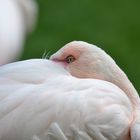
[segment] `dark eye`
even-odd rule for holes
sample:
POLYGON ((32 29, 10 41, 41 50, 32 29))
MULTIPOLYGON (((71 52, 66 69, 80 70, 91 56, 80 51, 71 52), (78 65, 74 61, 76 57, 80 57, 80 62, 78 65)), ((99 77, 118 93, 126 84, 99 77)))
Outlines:
POLYGON ((71 63, 75 61, 75 57, 71 55, 70 55, 66 57, 66 61, 67 63, 71 63))

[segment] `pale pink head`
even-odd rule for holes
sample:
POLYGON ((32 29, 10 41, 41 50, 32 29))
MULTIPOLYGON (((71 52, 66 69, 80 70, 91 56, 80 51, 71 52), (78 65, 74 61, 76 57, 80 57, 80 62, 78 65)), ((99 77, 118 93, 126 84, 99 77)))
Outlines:
POLYGON ((113 64, 115 63, 111 57, 107 55, 104 51, 94 45, 81 41, 74 41, 67 44, 50 57, 51 60, 56 61, 63 64, 66 68, 73 76, 81 78, 93 78, 104 79, 108 77, 109 78, 108 74, 110 74, 110 60, 113 64))
POLYGON ((129 80, 126 75, 118 66, 112 58, 105 52, 101 49, 94 45, 81 41, 74 41, 67 44, 50 57, 51 60, 56 61, 59 63, 63 64, 68 71, 69 71, 71 75, 80 78, 90 78, 99 79, 103 80, 108 81, 116 85, 122 89, 127 95, 135 106, 139 101, 137 92, 129 80))

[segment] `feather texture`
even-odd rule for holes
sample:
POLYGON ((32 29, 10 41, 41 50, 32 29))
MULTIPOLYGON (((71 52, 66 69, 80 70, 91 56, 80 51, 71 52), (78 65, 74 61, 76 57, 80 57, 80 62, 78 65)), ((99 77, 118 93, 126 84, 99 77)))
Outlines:
POLYGON ((140 138, 139 131, 140 127, 139 110, 139 97, 135 89, 125 74, 116 64, 112 58, 96 46, 83 42, 71 42, 58 51, 58 52, 51 56, 50 60, 40 59, 35 59, 13 63, 0 67, 0 140, 68 140, 137 140, 140 138), (68 56, 71 56, 72 60, 67 61, 68 56))
POLYGON ((0 132, 0 139, 5 140, 27 140, 35 136, 34 139, 38 138, 44 140, 49 130, 49 136, 48 140, 59 139, 63 138, 65 140, 66 138, 69 140, 73 139, 78 140, 82 139, 83 140, 97 139, 103 140, 109 138, 113 140, 119 139, 121 140, 120 136, 129 133, 125 130, 131 122, 131 115, 132 109, 131 104, 128 98, 123 91, 113 84, 109 82, 95 79, 80 79, 73 77, 59 64, 46 60, 29 60, 27 61, 19 62, 11 64, 1 67, 0 72, 0 132), (61 78, 63 82, 59 82, 61 78), (33 81, 31 80, 33 77, 33 81))

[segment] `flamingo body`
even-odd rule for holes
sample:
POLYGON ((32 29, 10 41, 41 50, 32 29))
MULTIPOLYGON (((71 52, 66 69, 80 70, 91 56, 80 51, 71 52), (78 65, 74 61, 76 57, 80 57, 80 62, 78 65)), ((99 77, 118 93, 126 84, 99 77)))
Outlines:
POLYGON ((0 65, 2 65, 16 60, 20 55, 23 50, 22 46, 23 47, 27 30, 32 30, 33 27, 35 23, 35 21, 37 14, 37 5, 36 7, 34 1, 31 2, 31 0, 5 0, 1 2, 0 7, 0 65))
POLYGON ((0 140, 76 140, 139 140, 140 138, 139 134, 140 126, 139 97, 135 89, 125 74, 116 64, 113 59, 102 50, 95 46, 84 42, 75 41, 68 44, 51 56, 50 60, 36 59, 28 60, 14 63, 3 66, 0 67, 0 140))
POLYGON ((77 140, 77 137, 84 137, 88 140, 89 139, 98 139, 103 140, 107 138, 111 140, 121 139, 125 140, 128 132, 127 128, 131 121, 132 117, 131 113, 132 109, 131 104, 128 98, 123 92, 123 91, 113 84, 109 82, 95 79, 80 79, 73 77, 60 65, 54 62, 46 60, 29 60, 27 61, 19 62, 11 64, 4 66, 0 69, 0 102, 1 106, 0 111, 0 139, 5 140, 27 140, 33 138, 33 136, 37 136, 41 140, 48 140, 56 133, 52 131, 52 136, 50 136, 49 132, 51 127, 56 123, 60 128, 66 138, 70 140, 73 139, 77 140))

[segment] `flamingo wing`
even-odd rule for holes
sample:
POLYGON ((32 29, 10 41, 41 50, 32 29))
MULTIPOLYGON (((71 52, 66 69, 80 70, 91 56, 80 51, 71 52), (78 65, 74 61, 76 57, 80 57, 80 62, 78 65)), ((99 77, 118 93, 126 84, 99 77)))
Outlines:
POLYGON ((120 139, 126 135, 127 135, 130 122, 132 109, 131 104, 128 98, 121 89, 111 83, 105 81, 93 79, 80 79, 73 77, 61 66, 51 61, 45 60, 30 60, 26 61, 20 62, 6 65, 0 68, 0 139, 5 140, 30 140, 28 139, 37 140, 72 140, 70 139, 79 140, 89 140, 94 139, 107 140, 105 139, 113 140, 120 139))

